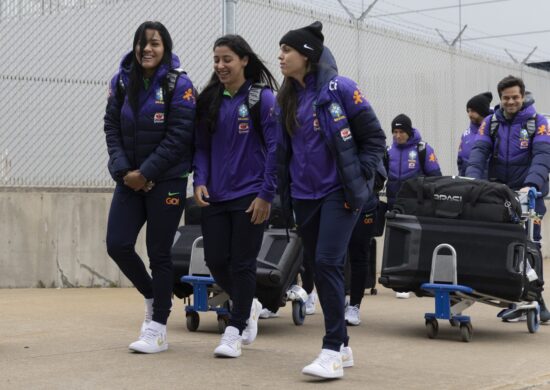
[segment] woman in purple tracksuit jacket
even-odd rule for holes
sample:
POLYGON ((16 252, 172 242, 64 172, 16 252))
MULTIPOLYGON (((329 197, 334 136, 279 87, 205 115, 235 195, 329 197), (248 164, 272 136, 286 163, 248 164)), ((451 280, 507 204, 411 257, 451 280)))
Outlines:
POLYGON ((392 121, 392 125, 393 142, 387 152, 388 179, 387 181, 386 192, 388 204, 388 209, 392 209, 402 183, 407 180, 419 176, 441 176, 440 168, 436 157, 433 148, 426 143, 420 144, 422 140, 420 133, 417 129, 413 128, 410 118, 404 114, 400 114, 392 121), (421 152, 425 157, 425 161, 421 161, 421 152), (425 148, 424 153, 419 145, 425 148))
POLYGON ((351 367, 353 363, 352 351, 348 344, 344 314, 345 301, 344 266, 346 251, 354 226, 367 199, 371 196, 375 170, 384 153, 385 135, 374 112, 355 82, 337 74, 336 65, 331 53, 323 44, 322 23, 316 22, 309 26, 290 31, 281 38, 279 60, 282 73, 285 77, 278 99, 281 109, 285 130, 280 149, 279 183, 282 203, 286 209, 293 208, 304 248, 304 256, 315 260, 314 278, 324 316, 326 334, 323 339, 321 354, 301 371, 305 374, 323 378, 338 378, 343 376, 343 367, 351 367))
POLYGON ((205 260, 216 282, 231 296, 232 304, 229 322, 218 346, 213 353, 217 356, 236 357, 241 356, 241 344, 249 344, 256 339, 258 318, 262 307, 258 300, 254 299, 256 282, 256 260, 261 246, 265 224, 270 212, 270 205, 276 190, 276 150, 280 134, 276 103, 273 91, 277 86, 275 79, 243 38, 237 35, 227 35, 218 39, 214 45, 214 73, 208 85, 199 96, 197 101, 198 123, 196 134, 196 152, 194 162, 194 194, 198 205, 202 207, 202 230, 204 242, 205 260), (254 114, 248 105, 248 95, 254 83, 266 83, 260 94, 260 128, 255 128, 254 114))
POLYGON ((153 353, 166 350, 168 346, 166 339, 166 323, 170 312, 173 281, 173 271, 170 253, 172 242, 183 211, 188 175, 191 169, 195 107, 194 87, 184 73, 177 78, 170 101, 167 100, 166 79, 171 70, 179 67, 179 60, 172 52, 172 40, 166 28, 160 22, 144 22, 136 31, 133 43, 133 50, 124 57, 119 70, 110 83, 110 91, 104 121, 104 126, 109 156, 108 168, 116 184, 109 215, 106 240, 108 253, 145 299, 146 313, 139 340, 129 345, 130 349, 138 352, 153 353), (147 221, 146 241, 152 277, 147 272, 143 262, 135 251, 135 243, 139 232, 147 221))

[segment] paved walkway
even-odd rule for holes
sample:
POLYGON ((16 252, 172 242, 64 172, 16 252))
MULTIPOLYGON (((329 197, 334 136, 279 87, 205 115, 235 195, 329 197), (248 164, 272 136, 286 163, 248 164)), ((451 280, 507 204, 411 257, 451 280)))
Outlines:
POLYGON ((182 300, 176 302, 169 326, 169 351, 155 355, 131 354, 126 347, 138 334, 143 312, 143 302, 134 289, 26 289, 0 290, 0 311, 2 315, 0 335, 0 389, 7 389, 265 389, 313 389, 314 385, 332 389, 550 389, 550 325, 542 326, 537 334, 529 334, 525 323, 503 323, 495 318, 498 308, 477 304, 467 311, 473 318, 474 336, 470 343, 461 342, 458 330, 442 322, 438 340, 427 340, 423 317, 424 312, 433 310, 433 298, 395 299, 391 291, 381 288, 377 296, 367 296, 364 302, 363 325, 349 329, 356 362, 355 367, 346 370, 344 379, 322 383, 299 374, 301 369, 319 353, 323 327, 321 314, 307 316, 304 326, 293 326, 289 304, 277 319, 261 320, 258 338, 254 344, 243 348, 243 357, 236 359, 214 359, 212 353, 219 340, 215 315, 211 313, 202 314, 199 331, 192 333, 186 329, 182 300))

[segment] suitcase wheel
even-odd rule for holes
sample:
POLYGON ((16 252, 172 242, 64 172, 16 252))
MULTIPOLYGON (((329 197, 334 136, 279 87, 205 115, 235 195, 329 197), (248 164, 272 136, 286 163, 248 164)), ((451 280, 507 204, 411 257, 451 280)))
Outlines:
POLYGON ((426 324, 426 329, 428 338, 433 339, 437 337, 438 331, 438 321, 434 318, 430 319, 426 319, 425 326, 426 324))
POLYGON ((378 292, 376 288, 372 288, 370 291, 370 294, 373 295, 377 295, 378 292))
POLYGON ((540 324, 538 316, 537 311, 536 309, 532 309, 528 311, 527 316, 527 326, 530 333, 535 333, 538 331, 540 324))
POLYGON ((305 309, 305 303, 299 300, 297 301, 293 301, 292 304, 292 315, 294 324, 298 326, 303 325, 306 314, 305 309))
POLYGON ((199 314, 195 311, 188 311, 190 312, 186 312, 186 322, 188 330, 193 332, 197 330, 199 326, 200 320, 199 314))
POLYGON ((461 337, 462 341, 466 342, 470 342, 473 332, 473 328, 470 322, 460 323, 460 329, 461 337))

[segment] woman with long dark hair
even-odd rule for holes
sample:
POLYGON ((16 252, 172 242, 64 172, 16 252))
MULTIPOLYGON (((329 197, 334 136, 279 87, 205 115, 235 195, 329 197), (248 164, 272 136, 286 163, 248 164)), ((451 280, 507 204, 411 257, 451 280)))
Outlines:
POLYGON ((287 208, 291 207, 291 199, 304 249, 314 261, 314 281, 324 315, 326 333, 323 339, 321 354, 301 371, 305 374, 323 378, 338 378, 343 376, 343 367, 353 366, 353 355, 348 343, 344 314, 345 301, 344 268, 346 251, 354 226, 367 199, 371 196, 376 168, 382 158, 385 147, 385 135, 374 112, 354 81, 338 75, 335 62, 329 50, 323 44, 322 23, 316 22, 303 28, 290 31, 281 38, 279 58, 281 71, 285 78, 278 97, 285 130, 282 146, 279 185, 283 203, 287 208))
POLYGON ((167 350, 166 325, 170 311, 173 280, 173 270, 170 252, 173 239, 183 212, 188 175, 191 170, 195 112, 195 97, 193 85, 186 75, 176 70, 180 64, 178 57, 172 53, 172 40, 166 28, 159 22, 147 21, 140 25, 134 36, 132 51, 125 55, 118 71, 111 81, 104 126, 109 156, 109 171, 116 184, 109 215, 107 231, 107 249, 109 254, 145 299, 146 312, 139 339, 128 347, 132 350, 144 353, 155 353, 167 350), (146 243, 152 277, 147 271, 143 262, 135 250, 135 243, 139 232, 147 221, 146 243))
POLYGON ((198 124, 196 134, 196 152, 194 162, 194 193, 197 204, 202 207, 202 226, 205 260, 215 280, 230 296, 232 305, 229 322, 218 346, 214 352, 215 356, 236 357, 241 356, 241 344, 249 344, 256 339, 258 318, 262 307, 258 300, 254 299, 256 282, 256 260, 261 246, 265 224, 270 212, 270 205, 276 190, 276 150, 280 133, 273 90, 277 88, 277 83, 266 67, 243 38, 237 35, 226 35, 215 41, 213 52, 214 72, 208 85, 199 96, 197 102, 198 124), (259 96, 260 102, 252 106, 250 96, 259 96))

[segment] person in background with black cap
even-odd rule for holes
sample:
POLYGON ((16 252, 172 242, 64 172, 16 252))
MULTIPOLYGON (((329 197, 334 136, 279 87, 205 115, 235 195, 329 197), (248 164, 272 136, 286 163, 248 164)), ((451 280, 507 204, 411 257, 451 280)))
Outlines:
POLYGON ((304 256, 313 259, 315 284, 324 315, 325 331, 320 355, 302 370, 303 374, 324 378, 339 378, 343 376, 343 367, 350 367, 354 364, 352 352, 349 346, 344 314, 345 303, 344 266, 346 251, 353 229, 363 206, 372 193, 375 171, 384 154, 385 135, 373 110, 354 81, 338 75, 335 61, 329 49, 323 46, 322 23, 316 22, 306 27, 290 31, 281 38, 279 58, 281 71, 285 78, 278 96, 283 125, 285 129, 280 150, 279 189, 285 210, 293 208, 304 248, 304 256))
POLYGON ((436 157, 433 148, 425 142, 423 142, 419 131, 412 126, 411 118, 404 114, 400 114, 395 117, 391 123, 393 139, 393 144, 388 148, 387 155, 387 168, 388 178, 386 190, 388 205, 388 209, 392 209, 401 186, 403 182, 409 179, 420 176, 441 176, 440 168, 436 157))
MULTIPOLYGON (((404 181, 420 176, 441 176, 440 168, 436 157, 433 148, 422 140, 420 133, 417 129, 413 128, 411 119, 406 114, 399 114, 392 120, 391 124, 393 139, 393 144, 388 148, 387 155, 386 168, 388 175, 386 190, 388 209, 392 209, 401 186, 404 181)), ((396 292, 396 298, 410 298, 410 292, 396 292)))
POLYGON ((490 104, 492 100, 492 92, 486 92, 474 96, 468 101, 466 106, 468 116, 471 122, 469 126, 462 135, 457 159, 458 172, 460 176, 465 176, 467 166, 471 150, 472 150, 479 128, 484 118, 492 114, 493 112, 490 107, 490 104))

